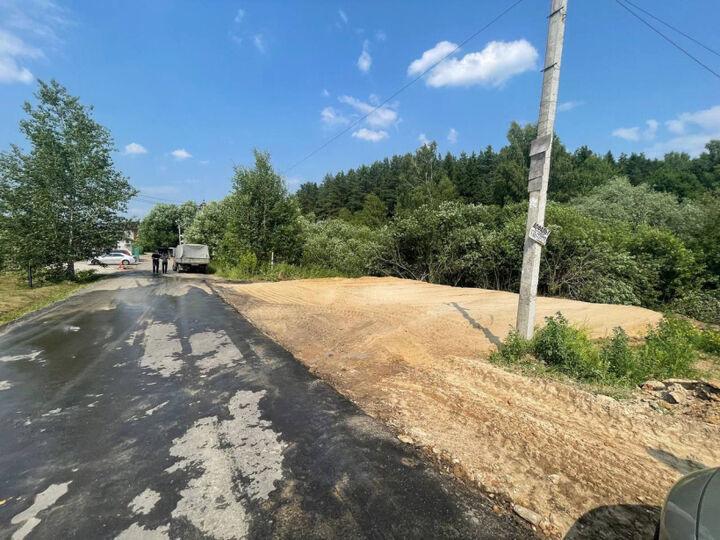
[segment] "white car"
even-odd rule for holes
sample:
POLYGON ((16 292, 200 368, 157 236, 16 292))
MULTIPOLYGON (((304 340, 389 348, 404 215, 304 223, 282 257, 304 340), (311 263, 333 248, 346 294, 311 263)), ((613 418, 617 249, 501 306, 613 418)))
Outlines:
POLYGON ((122 252, 111 252, 95 257, 89 260, 89 264, 94 265, 94 264, 117 265, 121 264, 126 265, 133 265, 138 264, 137 258, 122 252))

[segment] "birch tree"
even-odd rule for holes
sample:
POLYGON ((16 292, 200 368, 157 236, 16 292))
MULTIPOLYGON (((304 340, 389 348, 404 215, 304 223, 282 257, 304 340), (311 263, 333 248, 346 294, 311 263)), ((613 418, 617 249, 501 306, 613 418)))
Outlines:
POLYGON ((27 151, 15 145, 0 157, 0 208, 5 239, 12 247, 10 251, 11 264, 32 273, 32 269, 63 271, 69 278, 74 278, 74 262, 91 256, 114 245, 122 235, 127 202, 136 192, 121 173, 116 170, 111 155, 114 145, 109 131, 92 118, 92 108, 82 104, 55 80, 48 83, 40 81, 35 104, 25 103, 24 110, 27 116, 20 123, 20 131, 27 140, 27 151))

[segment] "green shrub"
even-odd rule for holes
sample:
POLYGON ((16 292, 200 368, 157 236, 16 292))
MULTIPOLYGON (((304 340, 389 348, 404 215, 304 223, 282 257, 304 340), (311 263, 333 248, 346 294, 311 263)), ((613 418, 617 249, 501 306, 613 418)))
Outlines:
MULTIPOLYGON (((693 365, 697 358, 696 345, 699 332, 690 322, 676 317, 665 317, 655 328, 651 328, 645 338, 645 343, 638 349, 638 362, 642 371, 642 378, 666 378, 691 376, 694 372, 693 365)), ((639 378, 635 381, 639 382, 639 378)))
POLYGON ((585 331, 571 326, 562 314, 558 313, 553 317, 547 317, 545 326, 537 331, 532 341, 532 350, 536 357, 559 371, 582 380, 593 381, 600 381, 606 377, 607 369, 596 346, 592 342, 585 331))
POLYGON ((711 291, 693 291, 686 293, 668 306, 670 311, 690 317, 699 321, 715 324, 720 324, 720 290, 715 290, 711 291))
POLYGON ((695 343, 696 348, 702 352, 714 355, 720 355, 720 332, 712 329, 703 329, 705 330, 698 331, 695 343))
POLYGON ((690 377, 695 375, 694 364, 698 357, 697 351, 701 350, 713 354, 720 352, 720 332, 713 330, 698 330, 688 321, 675 317, 664 318, 655 328, 650 328, 642 345, 632 346, 624 329, 615 328, 611 337, 600 342, 593 342, 585 331, 572 326, 561 313, 552 317, 546 318, 546 325, 537 330, 532 340, 524 340, 514 330, 490 357, 491 361, 502 364, 529 364, 528 357, 532 355, 550 369, 584 382, 623 386, 636 385, 650 378, 664 379, 676 377, 690 377))
POLYGON ((74 281, 78 283, 88 283, 94 281, 100 277, 96 273, 96 269, 89 269, 75 272, 75 277, 74 281))
POLYGON ((344 274, 328 268, 313 266, 303 266, 284 263, 279 263, 274 265, 266 264, 259 264, 252 253, 246 253, 238 259, 237 264, 229 264, 225 262, 214 263, 211 269, 213 273, 229 279, 243 281, 277 281, 299 279, 336 277, 344 277, 344 274))
POLYGON ((511 330, 505 340, 491 356, 491 360, 497 363, 510 364, 519 362, 527 355, 531 353, 532 345, 530 341, 521 337, 516 330, 511 330))
POLYGON ((618 327, 613 330, 613 336, 603 343, 600 351, 600 355, 604 363, 607 367, 609 375, 616 380, 621 381, 633 382, 638 377, 635 373, 637 369, 637 357, 635 351, 631 348, 627 334, 622 328, 618 327))
POLYGON ((340 220, 334 219, 310 224, 306 228, 302 259, 303 265, 314 267, 324 267, 333 272, 354 276, 366 275, 375 268, 381 247, 380 243, 381 231, 377 231, 363 225, 353 225, 340 220))

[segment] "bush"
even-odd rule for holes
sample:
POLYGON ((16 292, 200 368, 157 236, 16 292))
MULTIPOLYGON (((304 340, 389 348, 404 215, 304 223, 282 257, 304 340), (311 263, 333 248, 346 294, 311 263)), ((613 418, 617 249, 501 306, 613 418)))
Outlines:
POLYGON ((665 317, 655 328, 651 328, 646 336, 644 345, 638 350, 638 358, 642 371, 642 376, 636 379, 637 383, 643 378, 657 378, 686 377, 694 374, 693 365, 697 358, 696 346, 698 335, 697 329, 688 321, 675 317, 665 317))
POLYGON ((521 337, 516 330, 511 330, 501 346, 491 356, 491 360, 498 363, 510 364, 518 362, 527 355, 531 353, 532 349, 531 342, 521 337))
POLYGON ((89 269, 75 272, 75 277, 74 281, 78 283, 88 283, 94 281, 100 277, 96 273, 96 269, 89 269))
POLYGON ((609 375, 616 380, 632 383, 637 379, 637 357, 634 350, 630 346, 628 336, 622 328, 618 327, 613 330, 613 335, 601 346, 600 355, 607 368, 609 375))
POLYGON ((698 349, 703 352, 716 355, 720 355, 720 331, 709 329, 704 329, 699 334, 696 343, 698 349))
POLYGON ((304 266, 323 267, 333 272, 353 276, 358 276, 370 273, 377 265, 378 254, 381 248, 379 239, 382 233, 361 225, 355 226, 341 220, 329 220, 310 224, 306 227, 302 261, 304 266))
POLYGON ((547 317, 545 326, 537 331, 532 341, 532 349, 537 358, 557 370, 581 380, 592 381, 601 381, 607 376, 607 369, 596 347, 589 338, 585 331, 571 326, 563 315, 559 313, 554 317, 547 317))
POLYGON ((699 321, 715 324, 720 324, 720 290, 712 291, 692 291, 685 294, 671 303, 668 307, 670 311, 687 316, 699 321))
POLYGON ((654 328, 649 329, 644 344, 632 347, 626 333, 620 328, 615 328, 611 337, 598 343, 592 341, 584 330, 572 326, 561 313, 546 319, 546 325, 537 330, 532 340, 524 340, 513 330, 498 349, 491 356, 491 361, 504 364, 529 364, 526 357, 531 354, 551 370, 568 375, 582 382, 610 384, 618 386, 636 385, 651 378, 665 379, 676 377, 688 377, 696 375, 693 366, 698 357, 697 350, 702 350, 712 354, 720 351, 720 332, 709 330, 698 331, 690 322, 677 318, 665 318, 654 328))

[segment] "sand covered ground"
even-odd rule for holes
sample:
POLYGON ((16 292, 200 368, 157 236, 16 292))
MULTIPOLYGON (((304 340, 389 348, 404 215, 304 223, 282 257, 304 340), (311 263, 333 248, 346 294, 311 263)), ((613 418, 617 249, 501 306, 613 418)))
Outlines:
MULTIPOLYGON (((511 373, 487 362, 485 358, 506 335, 515 319, 517 295, 505 292, 442 286, 393 278, 307 280, 249 284, 212 283, 213 288, 263 331, 282 344, 313 371, 374 416, 392 426, 404 441, 422 448, 429 457, 498 497, 534 512, 538 528, 551 536, 599 538, 643 538, 651 536, 663 496, 676 479, 697 467, 720 465, 720 428, 718 424, 661 407, 651 407, 639 398, 623 401, 589 393, 574 385, 511 373)), ((615 326, 621 326, 632 336, 641 336, 661 315, 638 307, 592 304, 560 299, 542 298, 538 300, 537 320, 560 311, 572 322, 584 326, 595 337, 607 336, 615 326)))

